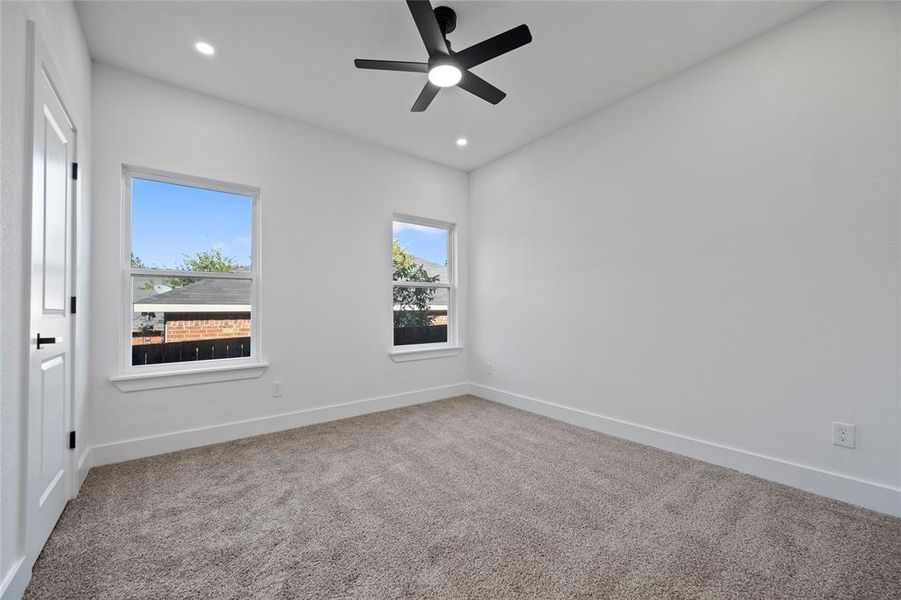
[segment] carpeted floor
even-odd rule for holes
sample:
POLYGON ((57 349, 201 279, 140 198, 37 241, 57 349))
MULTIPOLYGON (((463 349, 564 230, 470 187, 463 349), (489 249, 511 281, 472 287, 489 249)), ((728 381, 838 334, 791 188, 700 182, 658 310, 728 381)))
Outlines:
POLYGON ((241 598, 901 598, 901 520, 822 498, 725 469, 571 426, 472 397, 463 397, 218 445, 93 469, 78 498, 70 503, 35 566, 27 599, 241 598))

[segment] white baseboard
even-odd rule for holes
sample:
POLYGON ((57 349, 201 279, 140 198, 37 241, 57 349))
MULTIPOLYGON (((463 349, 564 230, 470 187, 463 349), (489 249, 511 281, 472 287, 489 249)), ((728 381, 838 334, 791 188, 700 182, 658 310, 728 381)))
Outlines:
POLYGON ((81 455, 78 461, 76 473, 75 488, 75 494, 76 496, 84 482, 93 464, 93 449, 89 446, 81 455))
POLYGON ((3 578, 2 582, 0 582, 0 600, 17 600, 21 599, 30 580, 31 576, 31 572, 30 565, 26 565, 26 557, 22 556, 16 561, 3 578))
POLYGON ((901 517, 901 489, 832 472, 817 468, 718 444, 545 401, 470 382, 470 394, 575 425, 729 468, 813 493, 889 514, 901 517))
POLYGON ((450 385, 314 408, 170 433, 91 446, 89 453, 94 465, 101 465, 119 462, 196 447, 218 443, 371 413, 462 395, 468 393, 468 383, 450 385))

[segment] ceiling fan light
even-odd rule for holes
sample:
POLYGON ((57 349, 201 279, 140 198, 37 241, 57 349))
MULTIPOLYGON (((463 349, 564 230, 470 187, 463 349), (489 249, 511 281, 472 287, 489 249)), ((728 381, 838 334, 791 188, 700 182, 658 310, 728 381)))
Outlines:
POLYGON ((210 44, 206 42, 202 41, 195 42, 195 50, 199 53, 206 56, 213 56, 215 53, 215 48, 210 44))
POLYGON ((462 79, 462 73, 460 69, 454 65, 450 64, 441 64, 435 66, 429 70, 428 77, 429 81, 433 84, 440 87, 448 87, 456 85, 462 79))

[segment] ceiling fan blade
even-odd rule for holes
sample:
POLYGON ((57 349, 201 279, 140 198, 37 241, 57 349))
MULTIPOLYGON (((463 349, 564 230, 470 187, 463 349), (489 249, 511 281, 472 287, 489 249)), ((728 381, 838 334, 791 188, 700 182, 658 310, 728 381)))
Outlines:
POLYGON ((471 68, 531 42, 532 38, 528 25, 524 24, 469 47, 456 53, 455 57, 463 68, 471 68))
POLYGON ((360 59, 354 59, 354 65, 360 69, 368 69, 381 70, 426 73, 428 72, 428 63, 397 61, 374 60, 360 59))
POLYGON ((447 55, 448 51, 444 36, 442 33, 429 0, 407 0, 408 6, 430 57, 439 54, 447 55))
POLYGON ((416 101, 414 103, 411 109, 411 112, 420 112, 425 111, 437 94, 441 87, 435 85, 430 82, 427 82, 416 101))
POLYGON ((492 104, 496 104, 505 98, 506 93, 470 72, 464 71, 461 79, 457 86, 487 101, 492 104))

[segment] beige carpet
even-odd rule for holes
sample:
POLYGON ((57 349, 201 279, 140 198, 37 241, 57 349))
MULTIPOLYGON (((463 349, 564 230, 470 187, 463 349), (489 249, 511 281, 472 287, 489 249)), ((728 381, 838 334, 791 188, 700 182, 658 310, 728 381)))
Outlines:
POLYGON ((470 397, 463 397, 213 446, 93 469, 79 497, 70 503, 38 561, 25 598, 157 599, 174 598, 767 598, 901 598, 901 521, 727 470, 470 397))

